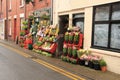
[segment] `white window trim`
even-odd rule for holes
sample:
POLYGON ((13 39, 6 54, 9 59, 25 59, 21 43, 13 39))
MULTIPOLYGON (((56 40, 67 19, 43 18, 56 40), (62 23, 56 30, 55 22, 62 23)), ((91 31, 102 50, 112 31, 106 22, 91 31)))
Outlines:
POLYGON ((19 8, 20 6, 20 8, 24 7, 24 0, 22 0, 22 4, 20 4, 19 8))
POLYGON ((9 10, 13 9, 12 8, 12 0, 8 0, 10 1, 9 5, 10 3, 9 10))

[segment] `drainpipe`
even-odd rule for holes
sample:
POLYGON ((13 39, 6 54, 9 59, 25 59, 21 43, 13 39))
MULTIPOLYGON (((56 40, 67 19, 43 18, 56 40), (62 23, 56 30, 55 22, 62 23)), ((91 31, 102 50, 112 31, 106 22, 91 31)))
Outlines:
POLYGON ((26 21, 26 0, 24 0, 24 17, 26 21))
POLYGON ((50 23, 53 24, 53 0, 51 0, 51 12, 50 23))
POLYGON ((6 36, 7 34, 6 39, 7 41, 8 39, 8 0, 6 0, 6 27, 5 25, 6 28, 5 29, 7 33, 6 36))

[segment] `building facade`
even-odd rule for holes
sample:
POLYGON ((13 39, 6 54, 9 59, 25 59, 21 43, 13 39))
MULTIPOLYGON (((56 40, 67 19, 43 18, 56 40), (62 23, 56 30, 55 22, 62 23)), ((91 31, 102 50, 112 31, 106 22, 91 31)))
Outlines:
POLYGON ((81 28, 81 32, 84 34, 83 47, 84 49, 88 49, 92 51, 93 54, 99 55, 103 57, 106 60, 107 64, 108 70, 113 72, 118 73, 120 74, 120 53, 120 16, 120 0, 78 0, 54 0, 53 3, 54 7, 53 12, 53 20, 54 18, 53 24, 59 24, 60 29, 62 29, 63 25, 62 26, 60 20, 65 20, 65 18, 67 18, 69 26, 70 27, 74 26, 78 26, 81 28))
POLYGON ((4 39, 6 39, 10 40, 15 41, 16 37, 19 36, 21 28, 22 22, 25 18, 29 18, 27 17, 34 12, 34 13, 39 12, 46 11, 44 10, 49 10, 49 14, 50 13, 51 7, 51 0, 34 0, 25 5, 25 0, 0 0, 0 6, 1 4, 0 9, 0 17, 3 21, 3 24, 1 25, 5 25, 2 27, 4 28, 4 32, 1 34, 4 35, 4 39))

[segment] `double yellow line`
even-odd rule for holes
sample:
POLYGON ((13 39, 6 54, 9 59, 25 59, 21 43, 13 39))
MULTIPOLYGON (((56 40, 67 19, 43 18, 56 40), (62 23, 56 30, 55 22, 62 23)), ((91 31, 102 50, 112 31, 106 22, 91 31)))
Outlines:
MULTIPOLYGON (((74 80, 85 80, 85 79, 79 76, 74 74, 62 69, 51 64, 39 59, 31 59, 34 61, 42 65, 43 65, 48 68, 59 73, 64 75, 65 76, 66 76, 71 79, 74 80)), ((10 49, 23 56, 27 58, 29 57, 33 57, 32 56, 23 52, 9 46, 7 46, 3 44, 0 43, 0 45, 1 45, 10 49)))

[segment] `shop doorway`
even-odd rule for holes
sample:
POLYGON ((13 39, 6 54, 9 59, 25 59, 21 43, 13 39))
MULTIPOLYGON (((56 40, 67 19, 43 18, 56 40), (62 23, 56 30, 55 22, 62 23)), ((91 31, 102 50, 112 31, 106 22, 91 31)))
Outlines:
POLYGON ((5 39, 8 40, 8 35, 7 37, 8 31, 8 30, 7 26, 8 28, 7 24, 7 20, 5 20, 5 39))
MULTIPOLYGON (((79 13, 79 14, 73 14, 73 26, 80 27, 80 31, 84 35, 84 13, 79 13)), ((82 43, 82 48, 83 48, 83 45, 84 43, 82 43)), ((83 39, 84 40, 84 39, 83 39)), ((83 41, 84 42, 84 41, 83 41)))
POLYGON ((64 39, 64 35, 67 30, 69 23, 69 15, 61 15, 63 16, 59 16, 59 35, 60 37, 58 41, 58 53, 56 53, 60 56, 62 53, 63 45, 64 39))
POLYGON ((14 42, 16 39, 16 30, 17 32, 16 27, 16 19, 14 19, 14 42))

